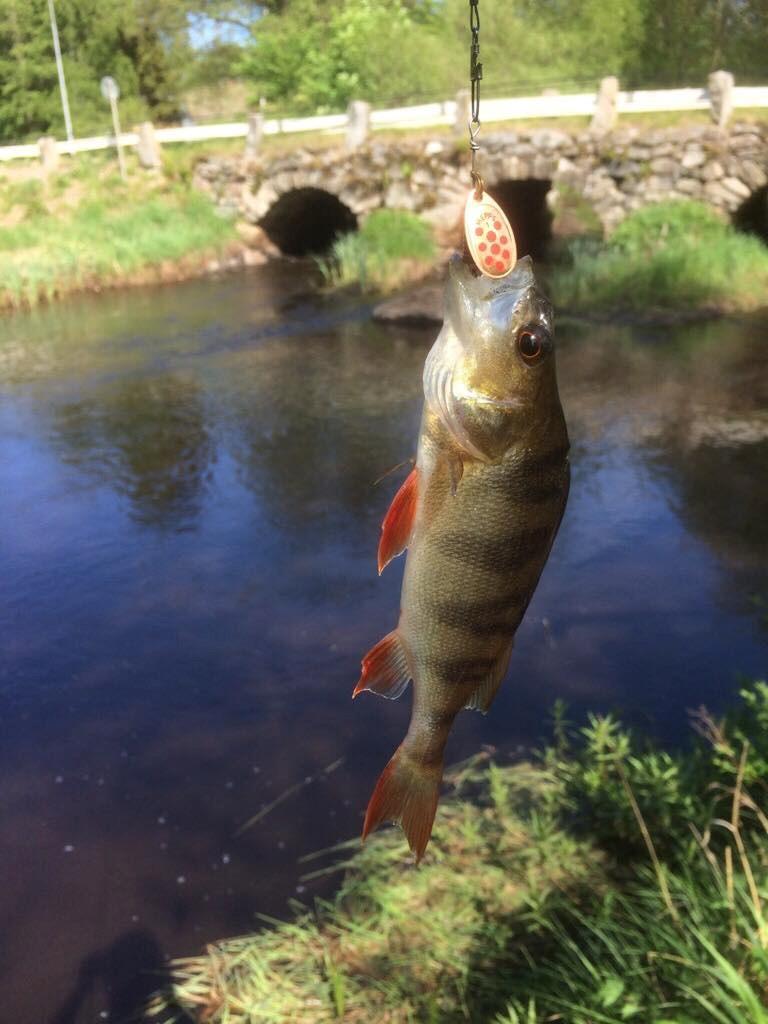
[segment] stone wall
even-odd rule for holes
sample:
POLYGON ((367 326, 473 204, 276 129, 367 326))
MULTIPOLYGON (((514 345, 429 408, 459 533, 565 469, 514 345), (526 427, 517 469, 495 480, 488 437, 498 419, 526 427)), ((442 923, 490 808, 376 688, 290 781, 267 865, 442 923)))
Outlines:
MULTIPOLYGON (((552 182, 548 201, 553 207, 566 189, 582 197, 590 205, 607 234, 630 212, 646 204, 672 198, 698 198, 728 217, 757 190, 768 183, 768 125, 736 123, 727 132, 706 126, 647 131, 632 127, 602 135, 548 130, 488 132, 482 136, 481 169, 488 187, 503 181, 537 179, 552 182)), ((466 145, 449 139, 380 141, 373 140, 351 154, 337 148, 297 149, 289 154, 245 160, 217 158, 201 162, 196 169, 196 184, 212 193, 221 206, 236 212, 252 224, 258 224, 281 195, 299 188, 323 189, 337 196, 359 219, 380 206, 415 211, 437 225, 452 228, 460 217, 469 186, 466 145)))

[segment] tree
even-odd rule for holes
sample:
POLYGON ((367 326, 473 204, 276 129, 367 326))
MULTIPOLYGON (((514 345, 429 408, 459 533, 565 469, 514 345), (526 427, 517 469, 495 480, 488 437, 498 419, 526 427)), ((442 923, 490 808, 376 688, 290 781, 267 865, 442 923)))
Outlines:
POLYGON ((260 95, 296 110, 333 109, 345 106, 351 98, 396 102, 406 101, 420 95, 437 96, 447 88, 452 74, 432 6, 403 0, 334 0, 321 6, 311 0, 288 0, 281 13, 268 13, 254 25, 254 40, 241 65, 243 73, 256 83, 260 95))
MULTIPOLYGON (((183 4, 145 0, 56 0, 56 13, 75 134, 109 130, 109 110, 99 92, 100 78, 111 74, 120 84, 123 119, 127 124, 148 116, 159 118, 174 116, 178 108, 180 52, 186 46, 186 10, 183 4)), ((0 0, 0 138, 11 140, 48 133, 63 134, 62 117, 47 0, 0 0)))

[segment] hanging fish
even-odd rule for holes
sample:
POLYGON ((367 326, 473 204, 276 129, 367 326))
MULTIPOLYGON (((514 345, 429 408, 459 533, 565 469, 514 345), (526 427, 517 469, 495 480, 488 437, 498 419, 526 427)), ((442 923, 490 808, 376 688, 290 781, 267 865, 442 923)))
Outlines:
POLYGON ((362 838, 387 819, 399 823, 419 861, 431 835, 443 771, 444 748, 455 717, 463 707, 487 712, 506 672, 514 638, 546 562, 565 507, 569 487, 568 436, 557 388, 551 305, 537 288, 528 256, 501 280, 475 275, 458 255, 450 262, 444 325, 426 360, 424 376, 425 399, 415 468, 397 493, 383 523, 378 556, 379 572, 407 547, 399 624, 362 659, 362 674, 352 696, 366 689, 394 700, 414 681, 413 711, 407 735, 378 780, 367 809, 362 838))

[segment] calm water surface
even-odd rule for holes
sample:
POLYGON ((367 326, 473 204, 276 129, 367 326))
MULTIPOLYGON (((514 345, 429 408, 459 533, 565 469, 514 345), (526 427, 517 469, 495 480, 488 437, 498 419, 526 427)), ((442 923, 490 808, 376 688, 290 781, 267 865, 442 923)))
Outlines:
MULTIPOLYGON (((164 289, 105 295, 2 321, 0 328, 0 879, 2 1019, 59 1024, 125 1019, 162 978, 163 956, 196 952, 209 940, 253 928, 257 913, 285 914, 290 895, 310 900, 318 884, 302 880, 301 856, 357 833, 372 784, 405 731, 410 701, 350 700, 361 656, 396 620, 402 560, 377 579, 374 559, 381 519, 400 478, 372 481, 413 452, 419 415, 421 366, 434 332, 376 327, 352 304, 308 300, 302 273, 286 267, 164 289), (256 825, 238 836, 239 826, 292 787, 297 787, 256 825)), ((462 714, 449 746, 449 761, 493 743, 507 754, 543 738, 554 698, 566 699, 574 716, 613 708, 668 741, 685 742, 688 707, 723 708, 743 676, 765 674, 768 657, 768 318, 663 329, 560 327, 558 376, 573 442, 574 480, 564 523, 516 645, 512 671, 489 717, 462 714)))

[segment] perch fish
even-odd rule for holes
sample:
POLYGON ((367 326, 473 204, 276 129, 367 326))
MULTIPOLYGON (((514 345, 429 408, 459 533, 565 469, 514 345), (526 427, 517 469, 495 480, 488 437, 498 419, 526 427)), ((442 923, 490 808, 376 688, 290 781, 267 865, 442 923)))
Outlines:
POLYGON ((378 780, 366 811, 363 839, 384 820, 399 823, 419 861, 430 839, 443 771, 444 748, 455 717, 464 707, 487 712, 506 672, 514 638, 546 562, 565 507, 569 487, 568 436, 557 387, 551 305, 536 286, 530 257, 521 259, 511 274, 499 280, 475 275, 458 255, 449 263, 445 323, 426 360, 424 371, 424 405, 415 468, 397 493, 383 523, 378 556, 380 573, 391 559, 407 548, 399 625, 366 654, 353 697, 365 689, 394 700, 413 682, 413 708, 407 735, 378 780))

